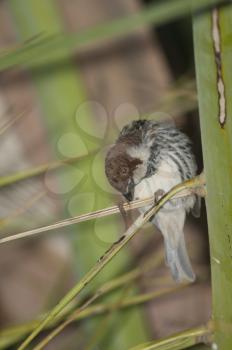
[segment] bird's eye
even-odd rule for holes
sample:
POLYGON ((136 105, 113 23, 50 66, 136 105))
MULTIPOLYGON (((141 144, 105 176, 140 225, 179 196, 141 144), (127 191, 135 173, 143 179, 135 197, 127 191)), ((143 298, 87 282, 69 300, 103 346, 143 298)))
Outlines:
POLYGON ((128 173, 128 168, 124 167, 121 169, 121 174, 123 175, 127 175, 128 173))

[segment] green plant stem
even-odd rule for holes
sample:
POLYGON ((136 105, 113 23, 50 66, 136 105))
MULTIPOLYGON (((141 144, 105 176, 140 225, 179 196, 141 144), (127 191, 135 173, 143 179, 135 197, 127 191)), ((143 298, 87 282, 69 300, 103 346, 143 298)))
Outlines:
POLYGON ((167 193, 153 206, 144 214, 140 215, 126 232, 118 241, 114 243, 81 280, 67 293, 48 315, 40 324, 26 339, 19 347, 18 350, 22 350, 26 348, 37 335, 43 330, 45 326, 55 318, 73 299, 75 297, 93 280, 99 273, 112 259, 134 236, 143 225, 154 215, 158 212, 161 207, 177 193, 186 188, 190 188, 193 189, 201 187, 204 182, 203 176, 198 176, 190 180, 184 182, 178 185, 173 188, 167 193))
POLYGON ((87 155, 80 156, 62 160, 50 162, 38 166, 31 169, 26 169, 24 170, 11 175, 3 176, 0 177, 0 188, 17 183, 17 182, 25 180, 29 178, 30 178, 44 174, 48 171, 55 170, 63 167, 67 164, 73 164, 86 158, 86 157, 94 155, 97 151, 97 150, 93 152, 92 152, 87 155))
POLYGON ((179 18, 193 11, 197 11, 213 4, 223 2, 219 0, 194 0, 190 1, 182 0, 171 0, 152 5, 136 14, 109 22, 101 24, 77 34, 63 35, 55 32, 49 36, 45 37, 41 34, 41 39, 39 36, 34 40, 28 42, 20 48, 5 51, 0 58, 0 70, 7 69, 16 65, 25 65, 30 68, 44 64, 51 64, 67 57, 67 51, 72 50, 107 39, 113 39, 130 34, 136 29, 146 25, 158 25, 171 20, 179 18))
MULTIPOLYGON (((188 286, 187 284, 184 284, 180 285, 176 285, 172 287, 163 289, 159 291, 155 291, 134 296, 129 298, 125 300, 120 304, 120 308, 124 308, 138 305, 152 300, 159 297, 170 294, 188 286)), ((76 315, 76 319, 74 320, 80 320, 85 318, 88 317, 111 311, 115 307, 115 303, 107 303, 105 304, 97 304, 89 307, 84 310, 76 315)))
MULTIPOLYGON (((152 253, 152 256, 147 258, 142 265, 130 271, 103 284, 100 288, 101 292, 105 292, 101 295, 109 293, 116 289, 125 285, 125 284, 132 283, 137 279, 142 276, 151 269, 155 268, 162 262, 163 258, 163 253, 160 249, 154 256, 152 253)), ((25 324, 4 329, 0 331, 0 349, 3 349, 7 344, 7 346, 11 345, 37 327, 40 321, 36 320, 25 324)), ((67 307, 57 318, 47 325, 47 328, 54 326, 61 321, 76 307, 76 302, 73 306, 71 302, 68 309, 67 307)), ((155 285, 160 285, 163 281, 159 279, 155 285)), ((91 314, 88 315, 91 316, 91 314)))
MULTIPOLYGON (((153 265, 153 268, 160 264, 163 259, 163 255, 160 251, 154 259, 153 255, 151 260, 149 258, 142 270, 138 268, 116 279, 105 284, 100 288, 81 306, 70 315, 67 320, 66 320, 54 330, 33 349, 38 350, 42 349, 46 345, 57 335, 66 327, 71 323, 77 319, 78 315, 86 309, 91 304, 97 299, 107 293, 120 286, 126 285, 128 288, 129 283, 133 281, 140 276, 143 270, 143 273, 153 265)), ((147 301, 151 297, 154 295, 154 291, 153 293, 148 293, 147 296, 148 299, 144 298, 144 295, 138 296, 133 298, 133 300, 129 299, 125 305, 129 306, 135 304, 147 301)), ((120 307, 123 307, 124 303, 120 298, 120 303, 119 301, 114 304, 114 310, 120 307)), ((110 309, 113 310, 113 308, 110 309)))
POLYGON ((131 290, 132 284, 127 284, 122 289, 120 295, 119 295, 114 303, 115 304, 113 308, 105 315, 100 320, 94 330, 84 347, 83 350, 89 350, 94 349, 99 346, 101 340, 103 340, 105 335, 107 336, 107 328, 106 326, 113 322, 113 318, 115 314, 118 314, 120 318, 120 316, 119 312, 122 301, 126 298, 128 294, 131 290))
POLYGON ((189 347, 197 344, 206 342, 210 340, 212 332, 210 325, 203 326, 199 327, 179 333, 163 339, 152 342, 150 342, 136 346, 129 350, 178 350, 185 349, 189 347))
MULTIPOLYGON (((144 303, 169 294, 180 290, 189 284, 183 284, 181 285, 176 285, 173 287, 168 288, 157 291, 153 291, 151 292, 138 295, 128 298, 125 300, 119 302, 103 305, 101 305, 101 311, 98 304, 98 311, 102 313, 107 311, 108 312, 118 309, 127 308, 125 307, 130 307, 144 303)), ((92 297, 81 307, 76 310, 70 315, 66 321, 65 321, 54 330, 44 339, 36 346, 32 350, 39 350, 43 349, 46 345, 66 327, 73 322, 77 320, 78 316, 82 314, 86 310, 87 312, 87 307, 98 297, 98 293, 97 293, 92 297)), ((94 305, 93 307, 92 311, 94 309, 94 305)))
POLYGON ((218 349, 228 350, 232 349, 232 334, 230 325, 232 320, 232 275, 231 271, 232 247, 232 126, 232 83, 231 74, 232 52, 232 5, 230 0, 227 5, 215 8, 211 11, 194 17, 194 44, 196 67, 201 133, 205 174, 207 183, 207 195, 206 202, 209 236, 212 280, 213 319, 215 324, 215 342, 218 349))

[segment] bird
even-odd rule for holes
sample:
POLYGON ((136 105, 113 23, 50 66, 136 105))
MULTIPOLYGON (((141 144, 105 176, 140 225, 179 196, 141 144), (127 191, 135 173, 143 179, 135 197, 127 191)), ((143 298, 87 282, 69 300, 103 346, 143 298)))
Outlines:
MULTIPOLYGON (((155 194, 161 195, 167 192, 174 186, 195 176, 197 172, 197 167, 195 158, 192 148, 192 143, 187 135, 178 129, 173 124, 166 122, 158 122, 153 120, 143 119, 135 120, 124 126, 120 132, 116 141, 109 149, 105 158, 105 173, 111 186, 123 195, 127 201, 147 198, 155 194)), ((159 230, 162 234, 164 242, 165 260, 167 265, 175 282, 193 282, 196 277, 189 258, 185 242, 184 231, 184 226, 187 213, 191 211, 194 216, 199 217, 200 213, 200 197, 194 194, 189 196, 171 200, 164 205, 155 216, 149 219, 159 230)), ((141 213, 146 211, 150 208, 146 206, 139 209, 141 213)))

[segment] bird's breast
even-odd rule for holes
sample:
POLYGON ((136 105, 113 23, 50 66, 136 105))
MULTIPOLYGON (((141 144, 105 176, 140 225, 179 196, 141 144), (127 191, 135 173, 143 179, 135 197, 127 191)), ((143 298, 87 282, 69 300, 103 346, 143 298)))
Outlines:
MULTIPOLYGON (((159 167, 155 173, 151 176, 143 179, 135 186, 134 195, 134 199, 144 199, 153 196, 158 190, 162 190, 165 192, 169 191, 171 188, 181 182, 181 177, 175 164, 170 161, 162 161, 159 167)), ((148 207, 142 207, 142 211, 148 210, 148 207)), ((169 203, 165 206, 170 205, 169 203)))

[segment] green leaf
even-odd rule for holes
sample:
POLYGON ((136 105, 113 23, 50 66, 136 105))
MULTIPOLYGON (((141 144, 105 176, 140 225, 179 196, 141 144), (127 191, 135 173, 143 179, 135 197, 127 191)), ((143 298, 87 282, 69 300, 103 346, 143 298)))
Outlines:
MULTIPOLYGON (((34 25, 34 30, 24 32, 23 40, 32 39, 26 42, 22 42, 20 47, 16 49, 7 48, 0 56, 0 71, 13 67, 16 65, 22 65, 28 67, 36 67, 47 64, 57 63, 61 60, 67 61, 67 52, 69 52, 68 56, 76 49, 84 48, 97 43, 98 45, 101 41, 118 38, 132 33, 135 29, 140 28, 146 25, 158 25, 181 17, 210 5, 222 2, 222 0, 194 0, 190 1, 182 0, 170 0, 155 4, 150 6, 136 14, 123 18, 118 19, 107 23, 103 23, 82 32, 67 35, 62 32, 62 28, 59 25, 49 26, 50 11, 45 16, 43 10, 35 4, 38 10, 38 15, 45 25, 37 30, 34 25)), ((22 6, 18 6, 17 13, 28 13, 27 9, 22 6)), ((52 0, 48 0, 48 4, 52 4, 52 0)), ((33 27, 33 21, 31 21, 31 27, 33 27)))

